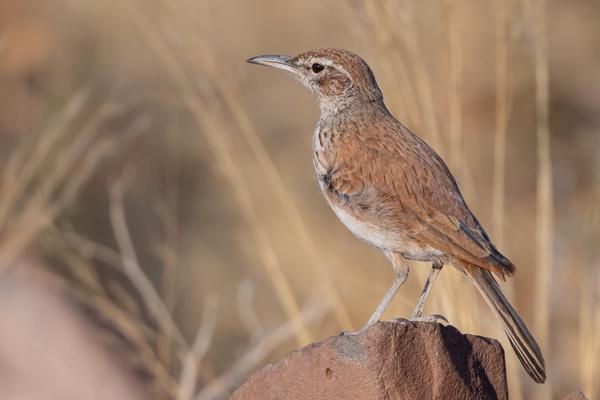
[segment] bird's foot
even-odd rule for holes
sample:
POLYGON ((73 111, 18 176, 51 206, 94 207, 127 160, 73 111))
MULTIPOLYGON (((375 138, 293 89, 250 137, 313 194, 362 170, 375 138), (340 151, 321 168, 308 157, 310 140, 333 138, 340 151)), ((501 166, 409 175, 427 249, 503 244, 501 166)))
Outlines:
POLYGON ((409 319, 401 317, 400 317, 393 319, 393 322, 407 324, 411 324, 409 325, 415 326, 412 319, 413 318, 409 319))
MULTIPOLYGON (((432 314, 430 315, 422 315, 416 316, 414 315, 409 319, 401 317, 393 319, 391 322, 409 324, 415 326, 414 322, 434 322, 444 324, 449 324, 449 321, 444 316, 437 314, 432 314)), ((379 321, 370 322, 358 330, 356 331, 344 331, 339 334, 339 336, 354 336, 359 335, 365 332, 372 326, 379 321)))
POLYGON ((449 321, 444 316, 437 314, 433 314, 429 315, 413 315, 410 319, 411 322, 434 322, 444 324, 449 324, 449 321))
POLYGON ((356 331, 344 331, 339 334, 339 336, 355 336, 359 335, 363 333, 375 323, 369 323, 356 331))

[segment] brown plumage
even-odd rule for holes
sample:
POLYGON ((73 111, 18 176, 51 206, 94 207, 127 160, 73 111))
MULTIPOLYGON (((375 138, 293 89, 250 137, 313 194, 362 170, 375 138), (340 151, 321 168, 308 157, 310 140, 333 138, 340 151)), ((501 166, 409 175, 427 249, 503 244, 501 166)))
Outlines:
POLYGON ((483 297, 499 319, 524 367, 537 383, 545 380, 544 361, 538 346, 523 322, 501 292, 491 273, 503 279, 513 274, 515 266, 498 251, 465 202, 454 178, 440 156, 426 143, 398 121, 387 110, 371 69, 360 57, 346 50, 334 49, 320 49, 307 52, 292 58, 284 56, 262 56, 251 58, 249 62, 268 65, 290 71, 318 98, 321 115, 314 134, 313 159, 322 192, 339 219, 359 238, 380 249, 392 262, 397 274, 396 280, 367 324, 377 321, 408 274, 406 259, 432 262, 434 267, 414 315, 419 318, 426 296, 442 264, 451 264, 472 278, 483 297))

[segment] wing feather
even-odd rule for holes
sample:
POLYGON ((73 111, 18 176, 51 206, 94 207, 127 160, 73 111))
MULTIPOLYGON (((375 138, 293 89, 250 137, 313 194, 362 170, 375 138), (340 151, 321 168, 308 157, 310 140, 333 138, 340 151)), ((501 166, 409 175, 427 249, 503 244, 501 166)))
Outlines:
MULTIPOLYGON (((371 140, 350 139, 343 141, 337 152, 335 169, 331 176, 331 185, 342 198, 358 202, 371 202, 368 206, 383 213, 386 218, 394 218, 392 222, 418 242, 429 245, 453 257, 479 266, 497 274, 502 278, 515 270, 511 262, 499 253, 480 224, 467 205, 456 182, 445 163, 432 148, 396 121, 397 126, 387 127, 396 131, 397 135, 376 135, 383 143, 371 140), (381 203, 374 207, 374 200, 381 203)), ((385 125, 378 128, 385 129, 385 125)))

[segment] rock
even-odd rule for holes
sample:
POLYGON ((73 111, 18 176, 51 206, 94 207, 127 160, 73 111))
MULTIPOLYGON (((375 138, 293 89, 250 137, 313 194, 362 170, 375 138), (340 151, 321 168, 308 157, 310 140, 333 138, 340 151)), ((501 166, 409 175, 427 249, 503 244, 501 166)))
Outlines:
POLYGON ((349 399, 389 400, 396 399, 509 399, 505 371, 504 351, 499 342, 483 337, 463 334, 453 327, 436 323, 424 322, 402 322, 379 322, 361 334, 346 336, 336 336, 289 353, 276 363, 267 366, 249 378, 233 395, 234 400, 349 399))

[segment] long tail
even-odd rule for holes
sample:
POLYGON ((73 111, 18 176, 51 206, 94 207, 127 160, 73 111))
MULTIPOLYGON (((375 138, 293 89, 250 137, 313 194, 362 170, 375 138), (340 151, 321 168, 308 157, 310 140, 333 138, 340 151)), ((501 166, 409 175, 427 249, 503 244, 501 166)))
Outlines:
POLYGON ((516 354, 524 368, 536 383, 542 383, 546 380, 545 363, 541 352, 537 343, 522 320, 502 293, 495 279, 489 271, 471 265, 470 268, 465 268, 465 272, 472 278, 476 286, 486 302, 500 321, 505 332, 516 354))

